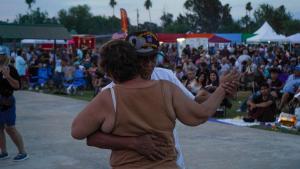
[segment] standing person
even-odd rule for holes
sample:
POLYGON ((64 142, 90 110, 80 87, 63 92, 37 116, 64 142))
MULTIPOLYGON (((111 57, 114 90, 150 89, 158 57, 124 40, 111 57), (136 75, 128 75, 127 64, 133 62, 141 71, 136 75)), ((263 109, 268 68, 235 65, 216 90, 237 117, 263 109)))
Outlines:
MULTIPOLYGON (((130 43, 134 45, 136 50, 139 57, 139 64, 144 68, 140 71, 142 78, 149 80, 149 79, 154 80, 166 80, 171 82, 180 88, 184 93, 187 96, 192 100, 194 100, 195 96, 185 88, 183 84, 178 80, 171 70, 166 69, 157 67, 153 67, 156 65, 156 61, 157 51, 159 44, 157 36, 151 32, 138 32, 131 35, 126 38, 130 43), (145 41, 146 43, 143 45, 140 43, 145 41)), ((107 147, 108 144, 112 150, 115 146, 120 148, 120 145, 124 145, 123 148, 126 149, 127 143, 125 138, 110 135, 106 135, 103 133, 99 132, 92 136, 87 139, 89 145, 97 147, 107 147), (116 140, 118 144, 112 145, 112 143, 116 143, 116 140), (103 141, 99 143, 99 140, 103 141)), ((149 134, 145 136, 141 136, 136 138, 137 142, 136 146, 136 150, 140 153, 144 155, 149 158, 151 158, 154 149, 151 149, 152 139, 148 139, 149 134), (151 144, 148 145, 142 144, 147 142, 151 144)), ((176 129, 174 131, 175 145, 178 153, 177 160, 177 164, 183 169, 185 168, 184 160, 176 129)), ((112 88, 115 84, 111 83, 102 89, 103 90, 108 88, 112 88)))
MULTIPOLYGON (((190 99, 175 85, 166 81, 156 81, 143 79, 140 74, 141 66, 138 62, 137 56, 135 50, 128 42, 120 41, 113 41, 106 44, 102 49, 101 55, 102 57, 101 66, 105 72, 112 78, 116 85, 108 90, 102 91, 75 119, 72 125, 72 136, 77 139, 84 139, 99 129, 103 132, 125 137, 128 139, 149 133, 153 133, 153 139, 160 144, 158 149, 162 154, 155 154, 160 160, 154 161, 146 158, 134 149, 121 149, 118 147, 112 150, 111 161, 112 167, 116 169, 127 168, 136 168, 140 169, 147 168, 165 169, 178 168, 176 163, 177 155, 175 147, 173 132, 177 118, 186 125, 194 126, 203 123, 214 113, 224 97, 226 92, 226 84, 221 84, 219 88, 211 96, 206 102, 200 105, 190 99)), ((232 81, 236 81, 238 76, 231 74, 227 77, 226 82, 232 81)))
POLYGON ((13 91, 20 88, 20 78, 18 74, 16 69, 12 66, 8 65, 9 60, 7 56, 5 56, 4 52, 0 50, 0 148, 1 150, 0 159, 8 159, 8 154, 6 146, 5 130, 17 147, 19 152, 13 159, 15 161, 20 161, 24 160, 28 158, 28 156, 25 150, 23 142, 22 137, 18 131, 15 126, 16 116, 16 110, 15 99, 13 95, 13 91))
POLYGON ((24 87, 25 83, 27 83, 26 73, 27 65, 27 64, 25 60, 22 56, 22 51, 20 48, 17 52, 17 54, 15 60, 15 66, 20 77, 21 81, 21 88, 24 87))
MULTIPOLYGON (((143 68, 140 72, 144 79, 161 80, 166 80, 171 82, 180 88, 184 93, 187 96, 192 100, 196 99, 195 98, 192 93, 189 92, 170 70, 165 69, 156 67, 154 68, 155 64, 156 52, 158 46, 157 36, 150 32, 138 32, 127 37, 127 40, 131 42, 135 47, 137 51, 139 58, 139 63, 143 68), (142 45, 138 46, 139 42, 138 40, 148 42, 143 46, 148 47, 146 51, 142 45)), ((146 158, 153 159, 153 153, 157 153, 157 149, 152 147, 155 147, 155 143, 152 138, 150 134, 132 138, 129 140, 133 140, 133 142, 128 143, 128 138, 114 135, 110 134, 106 134, 102 132, 97 132, 87 138, 87 145, 101 148, 116 149, 126 149, 134 147, 135 151, 136 151, 145 156, 146 158)), ((179 139, 175 128, 174 134, 176 149, 178 153, 177 158, 177 163, 182 169, 185 168, 183 156, 180 146, 179 139)), ((107 86, 102 89, 104 90, 113 87, 115 83, 112 83, 107 86)))

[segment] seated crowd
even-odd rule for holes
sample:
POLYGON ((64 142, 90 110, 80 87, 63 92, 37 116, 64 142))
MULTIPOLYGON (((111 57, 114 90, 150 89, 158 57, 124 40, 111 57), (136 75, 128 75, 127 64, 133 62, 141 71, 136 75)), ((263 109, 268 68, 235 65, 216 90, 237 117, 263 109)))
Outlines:
MULTIPOLYGON (((242 103, 240 110, 248 112, 248 116, 243 119, 248 122, 256 120, 263 122, 274 121, 276 113, 280 112, 289 102, 295 94, 299 92, 298 88, 300 84, 300 65, 300 49, 299 45, 295 45, 291 50, 284 46, 276 45, 250 45, 246 46, 242 45, 226 46, 222 49, 217 49, 212 47, 205 49, 202 47, 196 48, 192 48, 188 45, 183 49, 180 57, 175 46, 175 45, 164 44, 160 46, 160 51, 157 56, 156 66, 171 69, 177 77, 191 93, 205 96, 210 94, 218 87, 220 79, 225 74, 233 69, 237 69, 242 75, 240 82, 240 90, 251 91, 249 98, 242 103)), ((91 50, 86 48, 80 49, 58 49, 55 51, 48 51, 37 48, 30 47, 29 49, 20 49, 16 50, 11 53, 12 60, 22 78, 22 84, 23 88, 34 89, 45 89, 60 93, 75 94, 79 91, 86 90, 94 90, 96 95, 110 80, 102 72, 97 69, 98 58, 102 59, 98 49, 91 50)), ((230 108, 231 104, 229 100, 223 100, 223 106, 230 108)))

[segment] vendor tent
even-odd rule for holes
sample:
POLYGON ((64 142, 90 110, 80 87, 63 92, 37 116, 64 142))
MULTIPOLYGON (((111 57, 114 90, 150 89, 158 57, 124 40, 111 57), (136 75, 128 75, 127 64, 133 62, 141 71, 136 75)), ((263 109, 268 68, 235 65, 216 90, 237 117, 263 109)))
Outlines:
POLYGON ((287 38, 290 43, 300 43, 300 33, 297 33, 288 37, 287 38))
POLYGON ((219 34, 215 34, 218 36, 231 41, 231 43, 235 43, 239 44, 242 43, 242 34, 240 33, 223 33, 219 34))
POLYGON ((253 33, 258 35, 262 34, 265 34, 267 32, 275 33, 276 35, 276 33, 273 29, 269 24, 270 23, 266 22, 255 32, 253 33))
POLYGON ((180 34, 164 33, 157 33, 158 39, 160 42, 169 43, 177 43, 177 39, 180 38, 185 38, 185 34, 180 34))
POLYGON ((280 35, 276 33, 270 25, 266 22, 265 22, 262 27, 257 30, 257 31, 253 33, 257 35, 247 39, 247 42, 250 43, 268 42, 283 42, 287 41, 286 37, 284 35, 280 35))
POLYGON ((189 38, 205 38, 209 39, 213 37, 214 36, 216 36, 214 34, 204 33, 198 33, 200 34, 196 33, 192 33, 190 34, 186 34, 186 36, 184 37, 189 38))
POLYGON ((265 32, 264 34, 260 34, 253 37, 247 39, 247 42, 250 43, 266 42, 283 42, 287 41, 285 36, 284 35, 280 35, 269 32, 265 32))
POLYGON ((212 36, 214 37, 209 38, 208 42, 211 43, 230 43, 231 41, 227 39, 217 36, 212 36))

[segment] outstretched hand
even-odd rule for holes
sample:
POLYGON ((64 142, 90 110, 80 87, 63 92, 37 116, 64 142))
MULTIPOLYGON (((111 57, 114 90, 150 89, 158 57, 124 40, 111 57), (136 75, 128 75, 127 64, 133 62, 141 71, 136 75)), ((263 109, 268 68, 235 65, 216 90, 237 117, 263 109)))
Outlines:
POLYGON ((226 74, 221 76, 220 79, 220 86, 221 86, 225 89, 226 93, 226 96, 234 96, 237 91, 237 89, 239 85, 240 73, 235 69, 231 71, 226 74))

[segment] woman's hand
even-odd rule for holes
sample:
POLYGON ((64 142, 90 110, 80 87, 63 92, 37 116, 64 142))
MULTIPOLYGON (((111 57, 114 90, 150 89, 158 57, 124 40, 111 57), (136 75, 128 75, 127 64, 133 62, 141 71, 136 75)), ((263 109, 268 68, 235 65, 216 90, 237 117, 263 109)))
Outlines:
POLYGON ((226 96, 234 96, 237 91, 237 89, 239 85, 240 73, 235 70, 232 71, 220 77, 220 86, 223 87, 226 92, 226 96))
POLYGON ((147 135, 139 136, 134 138, 135 140, 134 148, 132 148, 140 154, 151 160, 156 161, 164 159, 167 155, 168 154, 164 151, 166 147, 168 147, 167 141, 163 138, 157 135, 149 134, 145 134, 147 135))
POLYGON ((6 79, 8 77, 10 76, 10 70, 8 66, 4 66, 0 68, 0 71, 6 79))

